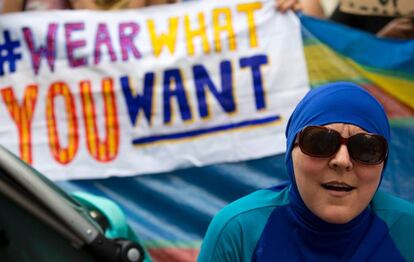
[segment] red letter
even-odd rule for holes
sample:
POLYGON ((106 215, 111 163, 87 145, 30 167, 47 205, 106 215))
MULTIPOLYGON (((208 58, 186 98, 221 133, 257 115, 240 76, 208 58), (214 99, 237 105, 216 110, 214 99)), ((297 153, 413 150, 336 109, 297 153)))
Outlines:
POLYGON ((3 100, 7 106, 9 112, 12 118, 16 124, 18 129, 19 138, 19 142, 20 158, 31 165, 32 161, 31 138, 31 124, 36 103, 38 92, 38 87, 35 85, 28 85, 25 91, 23 100, 22 105, 19 105, 15 97, 13 89, 9 87, 2 89, 1 92, 3 100))
POLYGON ((55 82, 50 86, 47 97, 46 104, 46 115, 48 131, 49 145, 53 156, 60 164, 68 164, 74 157, 78 149, 79 140, 78 135, 78 127, 74 99, 69 88, 65 83, 59 82, 55 82), (64 99, 66 110, 66 117, 68 130, 67 135, 68 142, 66 148, 62 148, 61 144, 60 144, 55 113, 55 100, 59 95, 64 99))
POLYGON ((90 81, 80 81, 80 91, 82 99, 83 113, 87 143, 87 147, 91 155, 97 160, 101 162, 107 162, 112 160, 117 156, 119 148, 119 129, 118 125, 116 100, 113 88, 113 82, 111 78, 102 79, 102 91, 104 102, 105 129, 106 133, 106 138, 102 141, 99 137, 96 120, 96 113, 94 100, 92 94, 90 81))

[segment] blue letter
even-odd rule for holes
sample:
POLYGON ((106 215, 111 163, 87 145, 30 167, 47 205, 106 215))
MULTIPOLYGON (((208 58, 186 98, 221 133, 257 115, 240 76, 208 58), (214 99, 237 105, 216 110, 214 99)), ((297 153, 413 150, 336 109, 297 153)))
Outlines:
POLYGON ((164 72, 163 86, 163 90, 164 96, 163 95, 164 109, 164 123, 171 123, 172 121, 171 117, 172 117, 171 100, 174 96, 177 100, 182 119, 185 121, 191 120, 192 118, 191 110, 188 101, 184 87, 182 78, 179 69, 171 69, 164 72), (171 87, 171 83, 174 83, 175 88, 173 90, 171 87))
POLYGON ((221 83, 221 87, 222 91, 220 93, 214 84, 211 80, 205 68, 201 65, 195 65, 193 68, 193 72, 195 80, 196 93, 198 98, 199 112, 201 117, 204 118, 208 117, 210 113, 208 105, 206 101, 206 87, 208 87, 214 96, 223 108, 225 112, 230 113, 235 111, 236 109, 235 101, 234 100, 232 86, 233 86, 232 79, 232 72, 231 65, 230 61, 223 61, 220 65, 221 83))
POLYGON ((240 61, 240 66, 243 67, 251 67, 253 82, 255 95, 256 105, 257 110, 265 109, 266 105, 265 98, 265 93, 263 88, 262 77, 261 73, 260 68, 261 65, 265 65, 269 62, 266 55, 258 55, 253 57, 245 58, 241 58, 240 61))
POLYGON ((130 120, 134 127, 137 121, 137 116, 140 109, 143 109, 146 119, 151 126, 152 107, 154 80, 154 73, 145 73, 143 96, 137 93, 135 96, 132 94, 132 90, 129 83, 129 76, 124 76, 120 78, 122 89, 124 96, 128 109, 130 120))

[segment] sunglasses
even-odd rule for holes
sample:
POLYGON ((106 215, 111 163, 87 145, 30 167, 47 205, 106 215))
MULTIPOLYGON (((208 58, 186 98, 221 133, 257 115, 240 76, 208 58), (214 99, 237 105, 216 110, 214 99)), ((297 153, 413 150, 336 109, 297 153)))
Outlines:
POLYGON ((354 160, 360 163, 368 165, 374 165, 379 164, 386 159, 388 152, 388 145, 386 140, 383 136, 367 133, 359 133, 347 138, 342 137, 340 133, 332 129, 321 126, 308 126, 301 130, 298 136, 298 143, 301 150, 304 154, 314 157, 318 157, 325 158, 333 156, 339 149, 342 144, 346 144, 350 157, 354 160))

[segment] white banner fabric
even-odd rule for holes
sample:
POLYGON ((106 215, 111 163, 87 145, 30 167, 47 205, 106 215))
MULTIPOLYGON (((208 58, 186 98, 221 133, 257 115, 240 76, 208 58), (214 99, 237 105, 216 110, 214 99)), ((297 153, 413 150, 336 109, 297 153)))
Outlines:
POLYGON ((163 172, 185 167, 258 158, 283 152, 285 148, 284 130, 286 122, 294 107, 309 89, 298 18, 293 13, 281 14, 274 9, 274 1, 219 0, 190 2, 132 10, 109 12, 81 11, 52 11, 2 15, 0 19, 0 137, 0 143, 53 180, 100 178, 163 172))

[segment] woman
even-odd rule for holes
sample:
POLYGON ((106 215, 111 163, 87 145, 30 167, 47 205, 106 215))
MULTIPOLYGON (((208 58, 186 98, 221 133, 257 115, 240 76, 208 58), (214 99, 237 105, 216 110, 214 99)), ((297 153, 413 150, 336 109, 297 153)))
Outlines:
POLYGON ((286 131, 287 142, 286 165, 290 180, 289 184, 255 192, 227 206, 216 215, 209 227, 202 246, 198 261, 388 261, 414 261, 414 205, 378 190, 387 161, 390 138, 390 130, 387 118, 381 105, 367 92, 355 84, 339 82, 311 90, 298 105, 289 120, 286 131))

